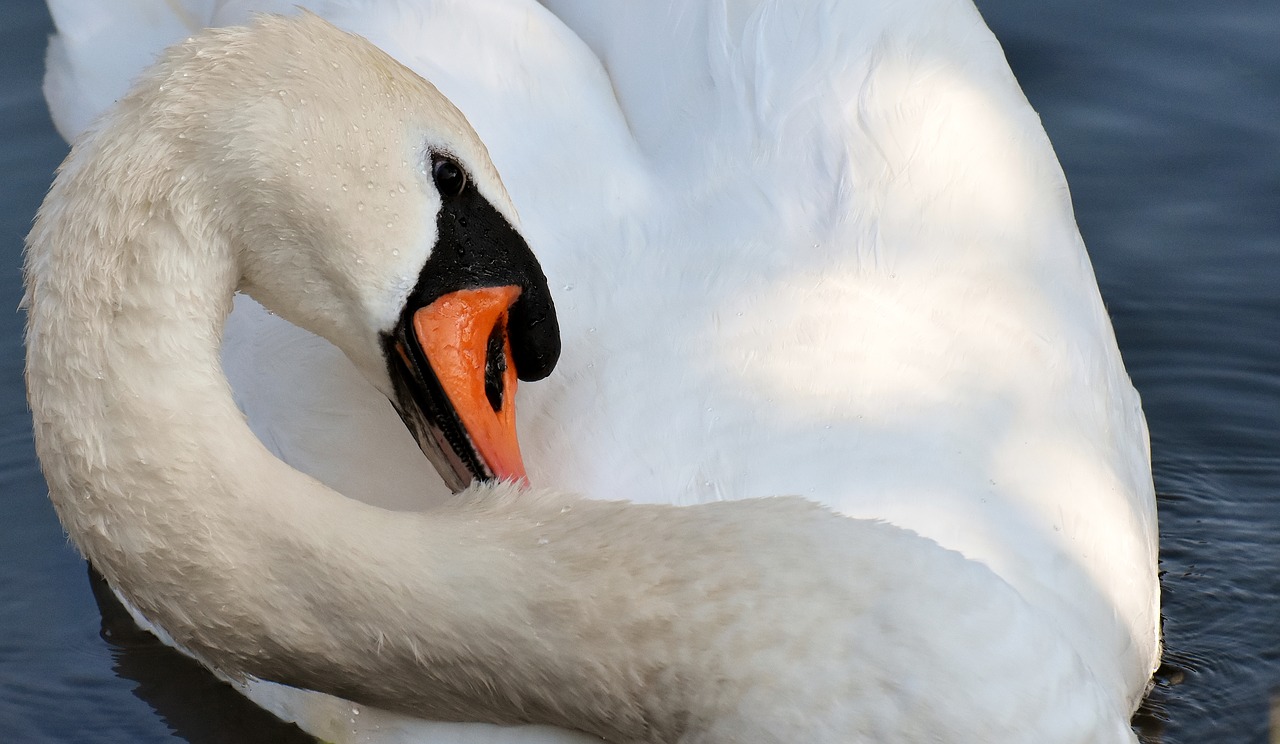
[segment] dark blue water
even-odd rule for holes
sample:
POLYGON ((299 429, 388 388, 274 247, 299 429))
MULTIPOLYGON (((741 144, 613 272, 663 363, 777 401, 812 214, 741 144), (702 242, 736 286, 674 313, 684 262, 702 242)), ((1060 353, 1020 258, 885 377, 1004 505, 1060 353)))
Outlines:
MULTIPOLYGON (((1267 742, 1272 698, 1280 696, 1280 4, 1263 0, 1128 0, 982 0, 979 4, 1049 132, 1071 183, 1079 218, 1128 366, 1143 399, 1151 427, 1161 519, 1167 662, 1142 719, 1148 739, 1173 744, 1267 742)), ((33 453, 21 382, 21 313, 0 311, 0 740, 18 742, 152 742, 178 737, 193 742, 276 742, 295 737, 192 665, 137 632, 108 605, 102 615, 83 564, 67 543, 48 503, 33 453)), ((49 124, 39 88, 49 21, 41 0, 0 0, 0 267, 0 308, 17 308, 21 241, 65 148, 49 124)))

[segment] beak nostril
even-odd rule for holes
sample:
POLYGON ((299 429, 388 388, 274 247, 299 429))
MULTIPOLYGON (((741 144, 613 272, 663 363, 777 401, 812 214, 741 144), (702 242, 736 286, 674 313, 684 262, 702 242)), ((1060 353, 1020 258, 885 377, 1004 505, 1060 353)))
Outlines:
POLYGON ((487 341, 484 379, 484 387, 486 396, 490 405, 495 413, 501 412, 505 390, 504 378, 507 369, 506 338, 506 325, 504 317, 494 327, 487 341))

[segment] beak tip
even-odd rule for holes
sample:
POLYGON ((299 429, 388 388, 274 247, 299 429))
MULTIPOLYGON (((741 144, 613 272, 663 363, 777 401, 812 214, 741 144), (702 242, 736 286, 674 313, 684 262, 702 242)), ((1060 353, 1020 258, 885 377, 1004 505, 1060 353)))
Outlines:
POLYGON ((509 442, 514 451, 508 450, 504 452, 489 452, 487 456, 483 458, 487 467, 491 470, 495 481, 515 483, 523 487, 529 484, 527 472, 518 449, 518 445, 514 439, 509 442))

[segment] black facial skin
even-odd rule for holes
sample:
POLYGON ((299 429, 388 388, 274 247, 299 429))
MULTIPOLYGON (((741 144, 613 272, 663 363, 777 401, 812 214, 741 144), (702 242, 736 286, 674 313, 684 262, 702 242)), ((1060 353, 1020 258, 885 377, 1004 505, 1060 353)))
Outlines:
POLYGON ((508 329, 517 376, 524 382, 544 379, 553 370, 561 351, 558 323, 546 277, 524 239, 479 192, 458 165, 444 155, 433 155, 433 176, 442 192, 442 206, 437 218, 437 242, 406 305, 407 315, 446 294, 463 289, 517 285, 523 290, 510 312, 508 329), (462 190, 451 194, 459 180, 452 175, 455 168, 462 178, 462 190))
MULTIPOLYGON (((522 292, 512 307, 504 329, 494 328, 498 339, 491 338, 488 347, 491 356, 502 353, 501 333, 509 337, 517 377, 527 382, 545 378, 555 367, 561 348, 558 324, 547 281, 535 257, 521 236, 478 191, 462 167, 445 155, 433 154, 431 166, 434 183, 441 194, 442 206, 437 218, 437 241, 393 332, 383 337, 383 345, 396 395, 395 407, 443 478, 455 491, 465 487, 469 479, 490 480, 494 475, 484 466, 430 367, 413 330, 413 314, 442 296, 459 290, 516 285, 522 292)), ((491 404, 503 400, 500 367, 506 359, 490 359, 486 365, 486 392, 491 404)))

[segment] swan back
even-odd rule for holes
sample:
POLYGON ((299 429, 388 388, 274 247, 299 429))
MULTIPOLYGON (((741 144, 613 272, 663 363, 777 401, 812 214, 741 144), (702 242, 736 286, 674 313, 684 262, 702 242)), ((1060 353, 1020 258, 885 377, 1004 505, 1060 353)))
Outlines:
MULTIPOLYGON (((1041 125, 1009 70, 999 46, 969 1, 874 2, 584 3, 551 0, 546 4, 590 46, 608 70, 649 181, 612 222, 601 221, 544 248, 544 265, 559 285, 576 287, 625 266, 608 292, 564 294, 566 355, 557 378, 529 393, 530 471, 588 493, 620 478, 630 499, 670 493, 683 502, 783 493, 811 495, 845 514, 879 518, 913 529, 990 566, 1037 606, 1049 607, 1097 672, 1137 705, 1158 656, 1157 531, 1147 432, 1137 394, 1128 379, 1075 222, 1065 178, 1041 125)), ((521 154, 490 142, 532 232, 547 209, 519 182, 521 154)), ((490 121, 482 106, 468 112, 482 130, 490 121)))

